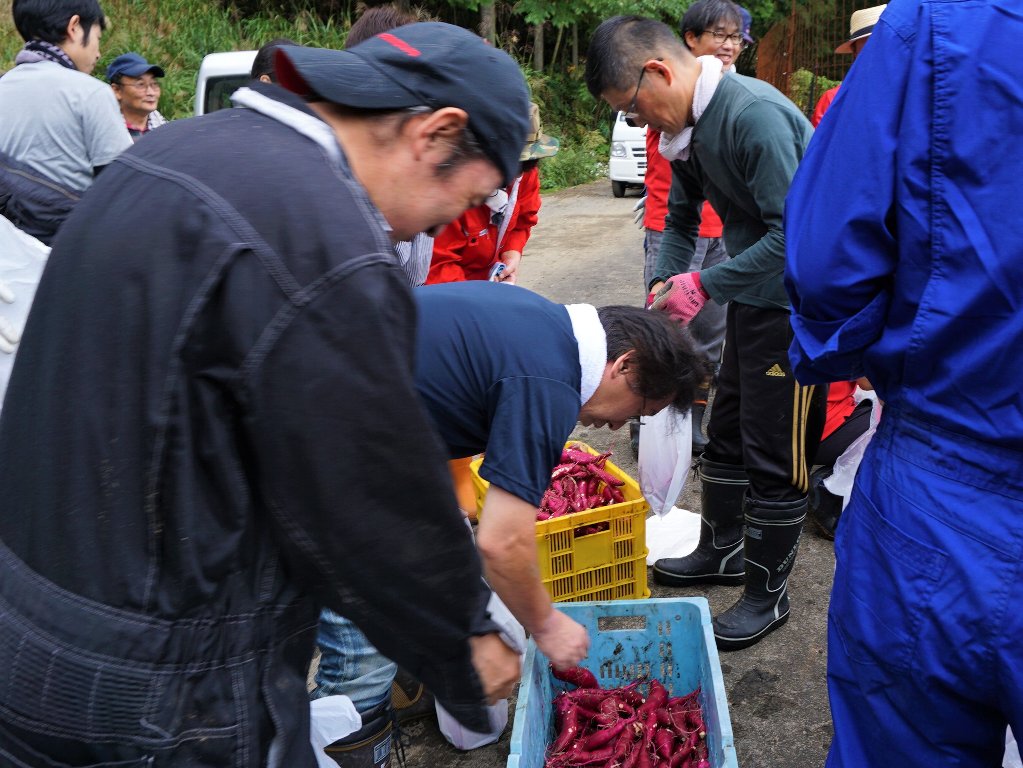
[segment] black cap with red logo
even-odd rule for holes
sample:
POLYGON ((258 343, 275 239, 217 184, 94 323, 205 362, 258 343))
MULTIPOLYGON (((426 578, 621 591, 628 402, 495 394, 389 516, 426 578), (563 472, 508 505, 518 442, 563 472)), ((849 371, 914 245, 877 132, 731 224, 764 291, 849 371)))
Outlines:
POLYGON ((437 109, 448 106, 464 109, 468 115, 468 127, 488 158, 494 162, 507 184, 519 174, 519 156, 530 128, 529 117, 530 103, 526 82, 516 62, 506 53, 487 44, 483 39, 463 28, 440 22, 425 22, 406 25, 368 39, 351 48, 341 51, 284 45, 276 51, 275 67, 279 84, 302 96, 316 96, 336 104, 365 109, 398 109, 422 105, 437 109))

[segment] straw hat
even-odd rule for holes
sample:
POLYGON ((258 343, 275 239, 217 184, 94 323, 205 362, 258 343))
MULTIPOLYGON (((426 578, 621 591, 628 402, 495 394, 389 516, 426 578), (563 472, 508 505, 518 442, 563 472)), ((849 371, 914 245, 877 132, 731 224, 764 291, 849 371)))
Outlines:
POLYGON ((848 54, 853 52, 852 44, 856 41, 870 36, 876 23, 886 8, 886 4, 852 12, 850 22, 850 36, 848 40, 837 47, 834 53, 843 54, 848 54))
POLYGON ((539 109, 537 103, 531 103, 529 112, 530 128, 525 145, 520 156, 520 162, 554 156, 558 151, 560 143, 557 139, 542 133, 539 109))

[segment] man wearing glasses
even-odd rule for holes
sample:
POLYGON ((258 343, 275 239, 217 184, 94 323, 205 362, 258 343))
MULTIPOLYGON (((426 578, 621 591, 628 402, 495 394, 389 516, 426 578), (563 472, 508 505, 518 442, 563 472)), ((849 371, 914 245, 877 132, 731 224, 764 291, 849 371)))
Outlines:
MULTIPOLYGON (((674 587, 703 583, 746 584, 741 599, 713 620, 718 648, 733 651, 754 644, 788 620, 787 584, 806 513, 809 469, 823 424, 824 398, 820 388, 798 386, 786 354, 790 342, 789 305, 782 282, 785 254, 782 224, 785 196, 813 130, 794 104, 766 83, 730 72, 716 55, 695 56, 664 23, 635 16, 618 16, 601 23, 590 42, 585 79, 591 93, 662 133, 659 151, 671 163, 672 178, 665 229, 651 291, 658 294, 651 304, 687 324, 709 301, 727 305, 724 353, 700 473, 712 473, 719 482, 704 487, 700 544, 688 557, 659 560, 654 567, 655 580, 674 587), (703 202, 709 201, 721 217, 728 260, 691 272, 703 202)), ((726 42, 744 29, 735 23, 728 29, 709 28, 726 42)))
MULTIPOLYGON (((698 0, 685 12, 678 27, 684 43, 694 56, 713 56, 722 62, 724 72, 735 72, 735 62, 746 45, 754 40, 748 30, 748 11, 726 0, 698 0)), ((644 286, 648 291, 654 281, 663 234, 672 174, 669 161, 659 153, 661 132, 648 127, 646 140, 647 158, 645 211, 643 224, 646 229, 645 247, 644 286)), ((720 362, 725 330, 726 306, 710 301, 693 320, 690 329, 697 351, 716 369, 720 362)), ((711 267, 728 259, 722 236, 722 221, 710 203, 704 203, 694 252, 687 272, 711 267)), ((692 407, 692 448, 694 456, 700 456, 708 442, 702 430, 711 382, 709 377, 698 393, 692 407)))
POLYGON ((166 123, 166 119, 157 111, 161 88, 158 78, 164 77, 164 71, 160 66, 150 63, 138 53, 130 52, 118 56, 108 67, 106 74, 118 102, 129 134, 134 142, 149 131, 166 123))

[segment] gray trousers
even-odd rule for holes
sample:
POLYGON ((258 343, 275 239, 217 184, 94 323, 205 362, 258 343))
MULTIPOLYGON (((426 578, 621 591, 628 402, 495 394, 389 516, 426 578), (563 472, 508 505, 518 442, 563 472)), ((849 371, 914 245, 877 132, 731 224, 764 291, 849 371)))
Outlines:
MULTIPOLYGON (((720 362, 725 335, 727 304, 720 304, 710 299, 688 325, 695 344, 695 351, 708 361, 715 364, 720 362)), ((721 238, 701 238, 696 239, 696 247, 687 271, 697 271, 711 267, 723 262, 729 258, 721 238)))
MULTIPOLYGON (((712 300, 706 303, 704 307, 691 322, 689 327, 694 343, 695 351, 708 361, 715 364, 720 363, 725 333, 727 304, 719 304, 712 300)), ((697 238, 695 250, 687 271, 697 271, 711 267, 726 260, 728 256, 722 238, 697 238)), ((649 286, 654 279, 663 233, 652 229, 646 229, 644 243, 644 300, 649 286)))

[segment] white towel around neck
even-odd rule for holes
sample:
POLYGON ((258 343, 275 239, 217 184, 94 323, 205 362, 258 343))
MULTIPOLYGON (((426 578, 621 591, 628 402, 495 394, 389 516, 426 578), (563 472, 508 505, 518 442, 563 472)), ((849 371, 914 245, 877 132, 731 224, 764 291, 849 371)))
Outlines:
POLYGON ((711 100, 722 77, 723 63, 713 55, 699 56, 697 60, 701 65, 701 72, 695 85, 692 108, 694 125, 685 127, 680 133, 672 135, 662 132, 659 145, 659 153, 670 161, 677 160, 688 161, 692 135, 695 124, 700 118, 711 100))

